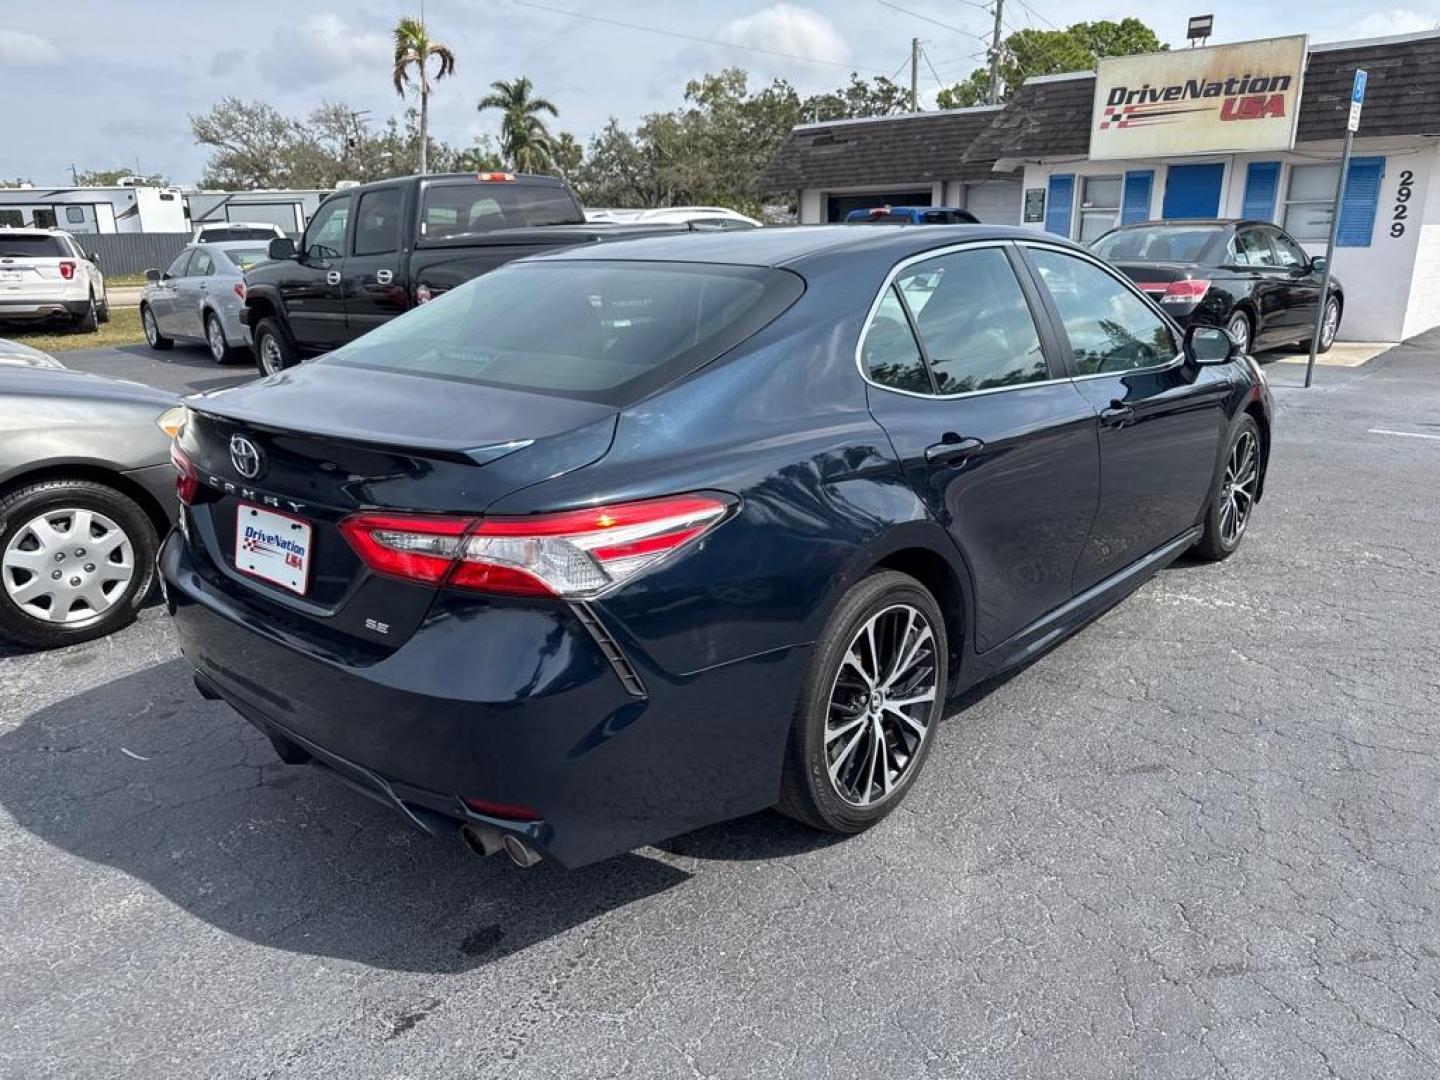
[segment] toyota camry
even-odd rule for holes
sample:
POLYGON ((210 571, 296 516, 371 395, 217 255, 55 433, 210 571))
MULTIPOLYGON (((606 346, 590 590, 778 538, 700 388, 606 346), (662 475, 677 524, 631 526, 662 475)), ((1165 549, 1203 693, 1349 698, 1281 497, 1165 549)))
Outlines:
POLYGON ((773 806, 824 831, 858 833, 890 812, 915 784, 947 705, 959 692, 1041 653, 1186 551, 1222 560, 1241 544, 1264 489, 1272 402, 1262 374, 1220 327, 1179 328, 1127 278, 1076 245, 1020 229, 961 224, 912 231, 817 227, 666 236, 521 260, 475 280, 331 353, 255 383, 195 398, 173 449, 182 515, 159 557, 167 601, 200 692, 226 701, 270 738, 283 761, 316 765, 434 834, 459 831, 473 849, 574 867, 719 820, 773 806))

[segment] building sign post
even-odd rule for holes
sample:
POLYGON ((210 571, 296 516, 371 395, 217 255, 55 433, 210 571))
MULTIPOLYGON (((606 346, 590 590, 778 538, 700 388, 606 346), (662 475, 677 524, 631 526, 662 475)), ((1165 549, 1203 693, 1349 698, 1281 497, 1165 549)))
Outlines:
POLYGON ((1313 372, 1329 298, 1329 291, 1334 253, 1340 221, 1354 134, 1358 130, 1368 77, 1366 70, 1357 69, 1354 76, 1352 94, 1335 195, 1315 322, 1311 339, 1304 384, 1307 389, 1312 384, 1313 372))

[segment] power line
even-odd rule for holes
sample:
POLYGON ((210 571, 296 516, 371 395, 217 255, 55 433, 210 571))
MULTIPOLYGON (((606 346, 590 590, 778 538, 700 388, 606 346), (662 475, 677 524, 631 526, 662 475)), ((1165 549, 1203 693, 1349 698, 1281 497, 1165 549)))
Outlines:
POLYGON ((1016 3, 1033 17, 1038 19, 1054 30, 1061 30, 1062 28, 1057 25, 1022 0, 1015 0, 1016 3))
POLYGON ((975 34, 971 31, 942 22, 927 15, 910 10, 888 0, 876 0, 883 6, 940 27, 949 31, 966 35, 982 41, 987 40, 980 35, 975 34))
POLYGON ((569 17, 672 38, 799 61, 836 67, 872 74, 884 74, 883 70, 839 61, 774 50, 691 34, 555 7, 532 0, 511 0, 517 5, 569 17))
POLYGON ((927 52, 921 47, 920 54, 924 60, 929 71, 936 84, 938 89, 943 90, 946 88, 945 84, 941 79, 934 66, 931 62, 927 52))

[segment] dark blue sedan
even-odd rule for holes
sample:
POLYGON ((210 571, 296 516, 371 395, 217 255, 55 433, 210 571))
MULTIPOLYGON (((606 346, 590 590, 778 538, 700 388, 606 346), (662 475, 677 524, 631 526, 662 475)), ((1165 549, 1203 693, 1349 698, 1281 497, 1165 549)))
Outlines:
POLYGON ((477 279, 325 356, 247 386, 195 398, 174 451, 183 516, 160 556, 168 603, 201 693, 226 700, 270 737, 284 761, 314 763, 433 833, 460 831, 473 849, 576 866, 720 820, 774 806, 823 830, 857 833, 890 812, 914 783, 947 705, 962 690, 1045 651, 1187 549, 1220 560, 1240 545, 1262 491, 1270 442, 1271 398, 1259 370, 1218 327, 1181 331, 1125 277, 1077 246, 1032 232, 979 225, 867 231, 835 226, 660 237, 518 261, 477 279))

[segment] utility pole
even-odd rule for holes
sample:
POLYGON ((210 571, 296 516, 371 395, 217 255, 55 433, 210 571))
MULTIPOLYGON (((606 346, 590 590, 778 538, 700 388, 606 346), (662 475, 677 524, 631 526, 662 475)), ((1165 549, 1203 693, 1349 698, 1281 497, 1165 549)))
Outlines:
POLYGON ((920 38, 912 38, 910 72, 910 92, 911 112, 918 112, 918 68, 920 48, 920 38))
POLYGON ((1000 104, 1000 75, 999 71, 1000 57, 1000 46, 1002 30, 1003 0, 995 0, 995 15, 990 54, 989 104, 994 105, 1000 104))
POLYGON ((70 169, 72 176, 72 186, 78 187, 78 173, 75 165, 72 161, 70 165, 70 169))

